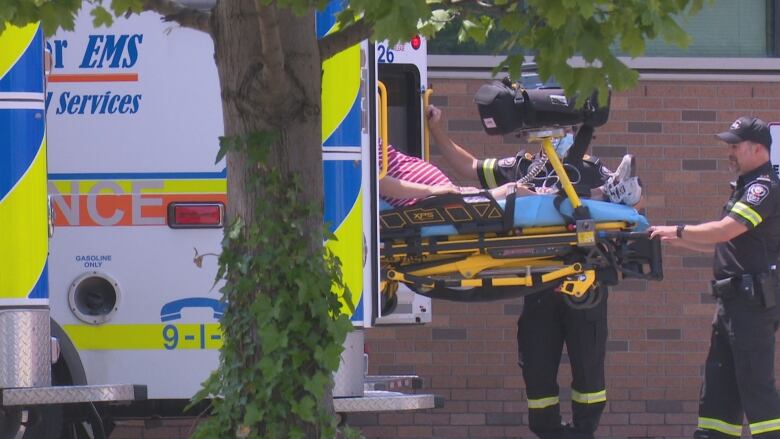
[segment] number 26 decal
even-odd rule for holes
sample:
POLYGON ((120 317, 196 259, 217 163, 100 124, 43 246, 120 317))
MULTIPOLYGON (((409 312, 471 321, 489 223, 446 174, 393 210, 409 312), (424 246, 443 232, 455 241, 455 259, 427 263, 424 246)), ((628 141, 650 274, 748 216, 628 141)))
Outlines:
POLYGON ((393 51, 383 44, 377 45, 378 58, 378 63, 393 63, 394 61, 395 55, 393 51))

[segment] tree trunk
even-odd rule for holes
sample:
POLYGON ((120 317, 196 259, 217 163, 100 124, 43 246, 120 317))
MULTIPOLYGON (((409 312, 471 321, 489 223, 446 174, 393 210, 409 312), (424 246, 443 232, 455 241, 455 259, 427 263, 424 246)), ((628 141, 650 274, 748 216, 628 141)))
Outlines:
MULTIPOLYGON (((283 73, 275 83, 268 83, 264 74, 263 45, 255 0, 222 0, 217 3, 212 19, 215 54, 221 87, 225 136, 229 137, 267 130, 279 130, 282 139, 273 146, 267 165, 281 170, 287 177, 297 175, 308 190, 301 194, 300 202, 322 204, 321 99, 321 66, 314 27, 314 12, 308 12, 299 18, 286 9, 278 9, 278 33, 284 58, 283 73)), ((228 220, 241 216, 249 225, 254 222, 254 201, 265 196, 262 190, 258 193, 246 193, 247 177, 258 170, 247 166, 251 162, 239 154, 229 153, 227 157, 228 171, 228 220)), ((311 250, 318 251, 322 246, 322 212, 317 212, 307 220, 311 250)))
MULTIPOLYGON (((280 171, 285 182, 297 177, 305 189, 297 196, 298 202, 316 206, 305 219, 304 237, 311 258, 322 258, 323 236, 322 208, 323 192, 321 122, 321 65, 315 30, 314 12, 310 10, 300 17, 285 8, 259 7, 257 0, 220 0, 213 11, 211 25, 222 96, 225 136, 229 138, 259 132, 275 131, 280 134, 279 141, 272 145, 265 166, 280 171), (274 72, 274 54, 283 56, 283 64, 274 72)), ((227 223, 241 217, 249 230, 259 217, 274 218, 276 213, 273 209, 260 212, 255 211, 259 201, 273 199, 273 191, 251 184, 252 175, 263 170, 253 163, 246 151, 230 150, 227 155, 228 196, 227 223)), ((322 401, 328 413, 333 413, 330 384, 322 401)), ((275 292, 266 291, 260 283, 256 288, 255 298, 263 295, 274 296, 275 292)), ((306 428, 307 437, 318 438, 320 433, 310 426, 306 428)), ((241 298, 242 306, 249 306, 254 302, 253 298, 241 298)), ((260 254, 264 248, 244 248, 252 254, 260 254)), ((238 282, 237 278, 229 273, 227 282, 238 282)), ((254 343, 246 346, 260 346, 254 330, 254 343)), ((260 361, 259 354, 255 354, 249 361, 260 361)), ((225 328, 227 338, 231 329, 225 328)))

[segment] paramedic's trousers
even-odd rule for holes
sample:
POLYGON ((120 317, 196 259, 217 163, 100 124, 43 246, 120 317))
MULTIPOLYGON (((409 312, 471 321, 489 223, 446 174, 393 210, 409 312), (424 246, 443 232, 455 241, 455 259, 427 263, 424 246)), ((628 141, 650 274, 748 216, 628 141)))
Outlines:
POLYGON ((711 339, 711 344, 705 367, 705 380, 701 390, 698 426, 693 438, 737 438, 741 436, 744 412, 753 438, 761 439, 780 438, 780 400, 775 387, 774 368, 775 332, 777 327, 778 307, 767 309, 744 295, 719 299, 711 339))
POLYGON ((606 402, 604 367, 607 332, 607 301, 606 296, 596 307, 585 310, 575 310, 566 305, 561 294, 550 290, 526 296, 522 313, 518 322, 518 342, 519 360, 526 386, 529 410, 529 427, 540 439, 592 439, 606 402), (573 423, 565 427, 561 423, 559 393, 557 376, 564 343, 566 344, 573 380, 571 388, 573 423))

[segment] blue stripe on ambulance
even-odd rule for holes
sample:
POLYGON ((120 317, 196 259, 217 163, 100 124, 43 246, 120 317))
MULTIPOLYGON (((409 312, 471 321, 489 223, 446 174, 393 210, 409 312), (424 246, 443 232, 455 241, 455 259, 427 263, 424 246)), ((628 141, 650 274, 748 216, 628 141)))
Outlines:
POLYGON ((27 298, 30 299, 47 299, 49 296, 49 289, 48 262, 45 263, 43 271, 38 280, 36 284, 30 293, 27 298))
POLYGON ((351 160, 324 160, 323 165, 325 187, 330 189, 324 193, 324 219, 330 233, 335 233, 338 226, 342 223, 354 206, 360 191, 361 163, 351 160))
POLYGON ((328 138, 323 142, 323 146, 361 146, 361 111, 359 93, 350 110, 342 122, 328 138))
MULTIPOLYGON (((29 44, 10 70, 8 70, 4 76, 0 70, 0 91, 16 91, 23 92, 44 91, 43 63, 42 48, 44 43, 42 30, 35 31, 31 29, 34 32, 29 44)), ((29 26, 37 26, 33 24, 29 26)))
POLYGON ((6 197, 11 190, 28 170, 37 154, 45 129, 42 110, 24 109, 2 109, 0 113, 0 132, 4 138, 0 142, 0 200, 6 197))
POLYGON ((332 29, 335 24, 338 13, 344 9, 345 2, 342 0, 335 0, 329 2, 327 6, 316 13, 316 24, 317 38, 319 39, 326 35, 332 29))
MULTIPOLYGON (((348 314, 354 323, 364 322, 362 302, 363 290, 363 247, 362 176, 360 155, 357 151, 352 158, 324 152, 323 160, 324 186, 324 218, 335 238, 327 241, 326 245, 341 262, 342 278, 351 295, 350 305, 342 300, 342 312, 348 314), (354 307, 354 312, 348 308, 354 307)), ((360 55, 359 46, 354 46, 323 62, 322 113, 323 147, 358 147, 362 145, 360 101, 360 55)), ((345 5, 343 0, 330 1, 325 9, 317 14, 317 34, 320 39, 335 29, 337 15, 345 5)))
POLYGON ((4 107, 0 111, 0 222, 3 226, 0 230, 0 304, 7 303, 19 304, 19 300, 34 299, 36 304, 40 304, 40 299, 48 299, 48 272, 47 268, 48 246, 48 222, 46 180, 46 151, 43 64, 43 34, 39 24, 35 23, 20 27, 7 25, 0 37, 0 95, 4 107))

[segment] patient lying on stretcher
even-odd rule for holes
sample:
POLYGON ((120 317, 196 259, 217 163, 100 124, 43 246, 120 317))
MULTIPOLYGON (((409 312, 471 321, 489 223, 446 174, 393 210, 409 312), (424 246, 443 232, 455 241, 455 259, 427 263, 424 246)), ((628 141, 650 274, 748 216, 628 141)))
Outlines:
MULTIPOLYGON (((379 191, 381 198, 394 207, 409 206, 426 197, 447 194, 461 194, 466 195, 479 193, 481 189, 474 187, 465 187, 456 185, 436 166, 419 158, 407 155, 388 145, 388 169, 387 174, 379 183, 379 191)), ((545 186, 534 187, 521 182, 509 183, 487 190, 495 200, 503 200, 509 191, 514 191, 517 196, 553 194, 557 192, 556 188, 545 186)), ((617 172, 611 174, 604 186, 613 185, 618 185, 625 179, 634 177, 633 156, 628 160, 624 159, 617 172)), ((603 186, 591 189, 591 197, 602 200, 607 191, 603 186)))

